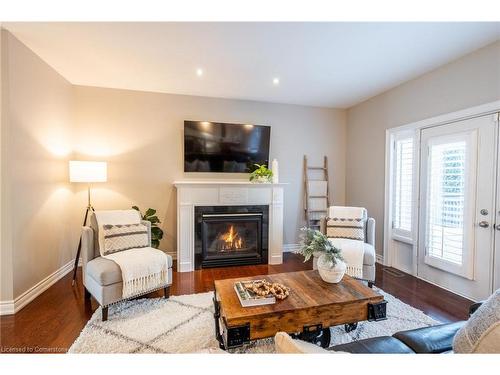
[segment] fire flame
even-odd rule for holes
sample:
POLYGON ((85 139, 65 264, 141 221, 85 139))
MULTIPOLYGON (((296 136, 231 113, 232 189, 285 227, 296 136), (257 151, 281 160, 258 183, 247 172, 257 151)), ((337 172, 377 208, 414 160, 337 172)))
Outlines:
POLYGON ((241 249, 243 246, 243 241, 235 229, 233 225, 231 225, 229 229, 229 231, 222 235, 221 235, 220 239, 224 242, 221 249, 226 250, 241 249))

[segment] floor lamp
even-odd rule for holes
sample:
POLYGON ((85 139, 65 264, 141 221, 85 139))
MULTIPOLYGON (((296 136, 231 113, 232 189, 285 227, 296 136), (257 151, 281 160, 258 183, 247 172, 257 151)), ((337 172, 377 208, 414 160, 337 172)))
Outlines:
MULTIPOLYGON (((79 183, 87 183, 87 193, 88 201, 83 222, 83 226, 86 225, 88 217, 90 211, 95 211, 91 203, 91 183, 102 182, 107 182, 107 162, 85 161, 69 161, 69 170, 70 182, 79 183)), ((73 272, 73 278, 72 285, 75 285, 78 264, 80 257, 82 241, 80 236, 73 272)))

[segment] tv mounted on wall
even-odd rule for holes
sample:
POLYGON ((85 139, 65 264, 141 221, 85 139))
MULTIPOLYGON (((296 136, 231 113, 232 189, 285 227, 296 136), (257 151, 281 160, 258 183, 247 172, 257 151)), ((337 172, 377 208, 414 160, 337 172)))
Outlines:
POLYGON ((255 169, 254 164, 268 164, 269 158, 270 126, 243 124, 236 124, 202 121, 184 121, 184 172, 216 172, 239 173, 248 173, 255 169))

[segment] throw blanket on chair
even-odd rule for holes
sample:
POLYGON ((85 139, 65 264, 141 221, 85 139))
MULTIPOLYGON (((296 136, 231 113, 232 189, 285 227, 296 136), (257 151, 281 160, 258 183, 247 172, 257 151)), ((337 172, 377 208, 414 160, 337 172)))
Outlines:
POLYGON ((121 298, 129 298, 149 292, 164 286, 168 281, 168 259, 165 253, 149 246, 150 242, 147 233, 147 227, 141 223, 141 218, 138 212, 134 210, 125 210, 123 211, 98 211, 94 213, 98 224, 99 240, 99 248, 101 256, 117 263, 122 272, 123 289, 121 298))
POLYGON ((361 207, 353 207, 333 206, 329 208, 329 215, 326 221, 326 234, 332 244, 342 250, 342 255, 347 266, 346 273, 352 277, 363 278, 364 241, 365 239, 365 227, 367 216, 366 209, 361 207))
POLYGON ((336 247, 342 250, 341 254, 346 264, 346 272, 349 276, 362 279, 363 277, 363 269, 364 247, 364 243, 363 241, 347 239, 335 238, 330 238, 329 241, 336 247))
POLYGON ((117 263, 122 271, 123 287, 122 298, 128 298, 143 294, 149 291, 155 290, 167 284, 168 271, 167 256, 160 250, 148 247, 138 248, 110 254, 105 257, 117 263))

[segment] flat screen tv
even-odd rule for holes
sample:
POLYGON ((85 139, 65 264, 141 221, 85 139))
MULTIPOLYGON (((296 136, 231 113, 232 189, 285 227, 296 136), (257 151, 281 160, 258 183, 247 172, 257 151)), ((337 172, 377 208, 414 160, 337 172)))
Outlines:
POLYGON ((184 121, 184 172, 212 172, 245 173, 252 172, 255 168, 254 164, 268 164, 269 158, 270 127, 267 126, 200 121, 184 121))

